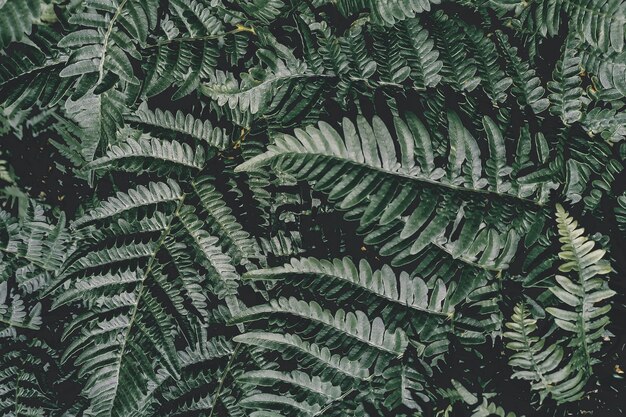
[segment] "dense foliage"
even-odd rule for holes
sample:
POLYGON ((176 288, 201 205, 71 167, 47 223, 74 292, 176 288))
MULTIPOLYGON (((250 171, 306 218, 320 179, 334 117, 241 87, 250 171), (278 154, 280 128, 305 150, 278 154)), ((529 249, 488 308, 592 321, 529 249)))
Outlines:
POLYGON ((626 1, 615 0, 0 0, 0 349, 0 416, 58 417, 229 416, 501 416, 622 415, 623 379, 626 249, 626 1))

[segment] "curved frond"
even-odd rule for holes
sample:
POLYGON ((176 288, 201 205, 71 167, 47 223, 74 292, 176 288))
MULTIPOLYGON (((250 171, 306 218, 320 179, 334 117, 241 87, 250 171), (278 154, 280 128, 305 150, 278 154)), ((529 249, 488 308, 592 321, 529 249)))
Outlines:
MULTIPOLYGON (((483 172, 480 151, 473 136, 465 128, 456 114, 450 113, 448 117, 450 142, 447 166, 436 167, 432 146, 417 147, 418 140, 430 144, 430 139, 424 126, 416 116, 408 114, 405 119, 395 118, 395 138, 380 118, 374 118, 371 123, 362 117, 358 117, 356 126, 348 119, 343 120, 343 136, 326 123, 320 123, 317 128, 297 129, 293 135, 277 135, 267 152, 239 165, 238 171, 255 170, 270 163, 277 172, 285 171, 313 183, 316 189, 326 192, 337 207, 348 212, 347 216, 359 220, 362 230, 379 235, 381 231, 398 228, 400 234, 378 241, 383 255, 394 255, 396 265, 404 258, 416 255, 433 243, 458 258, 491 268, 505 267, 512 256, 521 233, 528 225, 511 226, 519 221, 501 211, 501 207, 513 207, 512 201, 517 200, 517 206, 526 206, 533 210, 534 203, 519 199, 510 192, 491 188, 489 180, 482 175, 495 174, 490 170, 483 172), (451 226, 457 224, 459 214, 466 219, 457 240, 452 241, 448 235, 451 226), (494 218, 479 220, 472 217, 487 211, 499 212, 494 218), (488 246, 491 252, 483 252, 488 246)), ((503 165, 501 150, 494 147, 495 155, 503 165)), ((491 124, 491 135, 497 127, 491 124)))
POLYGON ((124 141, 113 146, 101 157, 87 164, 86 169, 116 169, 131 172, 137 172, 142 170, 155 171, 160 174, 179 170, 199 170, 203 168, 205 161, 204 149, 199 146, 194 149, 188 145, 173 141, 168 141, 147 137, 141 137, 137 140, 130 137, 124 141))

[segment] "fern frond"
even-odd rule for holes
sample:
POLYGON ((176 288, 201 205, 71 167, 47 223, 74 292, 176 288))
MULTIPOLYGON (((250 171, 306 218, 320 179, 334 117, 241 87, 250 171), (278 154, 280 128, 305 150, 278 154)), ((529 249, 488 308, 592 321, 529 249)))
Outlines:
POLYGON ((232 109, 238 108, 242 112, 248 111, 253 115, 263 113, 267 110, 272 98, 277 95, 277 90, 282 87, 297 79, 309 77, 315 77, 315 74, 306 74, 302 68, 288 66, 281 60, 276 60, 273 68, 266 70, 255 68, 241 75, 241 82, 239 82, 230 74, 218 71, 211 78, 211 82, 201 86, 202 93, 215 100, 219 106, 227 105, 232 109))
POLYGON ((295 136, 285 135, 277 136, 267 152, 248 161, 238 167, 238 171, 254 170, 271 163, 275 171, 284 171, 314 183, 316 189, 326 192, 339 208, 348 211, 347 217, 359 220, 362 230, 372 229, 373 235, 396 227, 400 234, 386 239, 375 239, 382 246, 381 253, 386 256, 393 255, 397 265, 401 258, 418 254, 431 244, 436 244, 457 258, 477 260, 479 265, 494 267, 505 265, 510 258, 520 234, 510 227, 512 217, 506 227, 498 221, 492 228, 484 229, 476 222, 466 221, 458 240, 440 239, 459 213, 468 219, 476 212, 487 210, 499 211, 498 204, 505 206, 509 194, 489 189, 489 182, 483 175, 480 151, 474 139, 454 113, 448 115, 450 138, 450 150, 447 167, 435 167, 432 146, 417 147, 416 141, 431 142, 427 132, 417 117, 409 113, 404 120, 395 118, 395 139, 380 118, 374 118, 371 124, 362 117, 357 118, 357 128, 348 118, 343 121, 343 137, 326 123, 320 123, 318 128, 296 129, 295 136), (487 240, 494 251, 481 259, 479 255, 487 240), (412 154, 414 149, 421 149, 417 155, 412 154), (396 153, 396 142, 401 154, 396 153), (438 212, 434 207, 443 207, 438 212))
POLYGON ((431 10, 432 4, 440 4, 441 0, 410 0, 406 1, 396 0, 338 0, 337 6, 342 14, 347 15, 353 15, 363 10, 369 11, 372 21, 376 23, 391 26, 400 21, 411 18, 420 13, 431 10))
POLYGON ((0 345, 0 413, 5 416, 32 416, 55 415, 60 412, 61 407, 54 388, 54 384, 59 383, 60 379, 56 354, 53 348, 38 338, 17 337, 11 340, 3 339, 0 345))
POLYGON ((0 7, 0 51, 12 42, 21 40, 24 35, 30 33, 33 23, 39 18, 41 11, 41 4, 39 0, 6 0, 0 7))
POLYGON ((293 371, 289 373, 270 370, 258 370, 247 372, 238 377, 238 381, 256 386, 272 386, 276 384, 285 384, 295 391, 294 394, 306 398, 310 395, 325 401, 339 399, 341 395, 341 388, 332 384, 333 383, 323 381, 320 377, 312 376, 300 371, 293 371))
POLYGON ((557 65, 553 73, 553 81, 548 83, 548 89, 552 92, 549 96, 552 105, 550 109, 551 114, 561 117, 565 124, 571 124, 581 119, 583 115, 584 107, 588 100, 583 96, 582 81, 580 77, 581 65, 581 60, 576 51, 576 42, 573 40, 568 40, 563 47, 563 55, 561 60, 557 62, 557 65))
POLYGON ((65 109, 67 117, 76 123, 79 128, 77 134, 80 145, 80 151, 85 161, 90 162, 96 157, 101 155, 104 149, 116 142, 117 129, 123 125, 122 113, 125 103, 125 95, 116 89, 112 89, 97 95, 91 91, 84 94, 74 101, 70 98, 65 101, 65 109))
POLYGON ((96 95, 111 88, 120 80, 132 84, 139 85, 139 80, 135 74, 130 58, 141 59, 135 47, 146 42, 148 32, 156 27, 158 2, 151 0, 144 0, 137 2, 126 0, 114 0, 103 4, 97 1, 86 1, 82 10, 72 16, 69 20, 80 28, 66 35, 59 43, 60 48, 70 48, 76 52, 71 55, 65 67, 60 73, 61 77, 71 78, 80 77, 87 86, 86 90, 95 86, 96 95))
POLYGON ((33 203, 28 208, 26 217, 17 221, 4 211, 0 211, 0 338, 15 337, 24 330, 38 330, 43 322, 40 296, 49 284, 53 273, 60 268, 65 259, 69 237, 65 227, 65 216, 61 217, 56 225, 52 225, 47 218, 42 207, 33 203))
MULTIPOLYGON (((37 27, 30 36, 30 42, 26 43, 21 42, 12 44, 5 48, 1 48, 2 40, 0 40, 0 103, 8 109, 19 110, 29 110, 36 104, 42 107, 51 107, 60 102, 72 84, 70 80, 64 80, 58 76, 68 57, 56 51, 56 44, 59 40, 58 34, 43 27, 37 27)), ((0 19, 4 18, 4 9, 11 8, 11 4, 18 4, 23 0, 12 0, 6 2, 4 7, 0 9, 0 19)), ((9 28, 11 24, 0 23, 0 37, 5 28, 9 28)), ((39 10, 39 1, 37 1, 37 10, 39 10)))
POLYGON ((398 31, 399 40, 404 43, 401 51, 411 69, 410 77, 414 82, 415 87, 419 89, 425 89, 429 87, 436 87, 442 79, 441 72, 443 64, 440 58, 440 53, 435 47, 433 39, 430 36, 428 30, 421 25, 418 19, 412 19, 401 22, 400 26, 403 30, 398 31))
POLYGON ((443 63, 441 73, 443 82, 450 84, 456 91, 466 91, 471 92, 478 86, 481 80, 477 74, 478 68, 477 62, 473 56, 469 54, 460 27, 456 21, 440 11, 434 13, 434 28, 435 40, 440 52, 440 58, 443 63))
POLYGON ((206 176, 197 179, 192 182, 193 189, 198 197, 203 208, 211 220, 211 233, 219 237, 221 247, 231 256, 234 263, 252 267, 251 261, 261 257, 259 247, 252 237, 246 232, 243 229, 231 212, 220 193, 213 184, 214 180, 213 178, 206 176))
MULTIPOLYGON (((267 305, 251 307, 233 318, 233 323, 240 323, 257 320, 271 314, 289 314, 312 322, 316 329, 318 324, 342 333, 358 341, 362 344, 370 346, 387 355, 401 356, 408 343, 406 336, 400 328, 393 332, 386 330, 383 321, 379 318, 375 318, 371 323, 363 312, 359 311, 347 313, 339 309, 334 315, 328 310, 324 310, 315 302, 308 303, 291 297, 290 299, 282 298, 270 301, 267 305)), ((367 350, 364 345, 351 351, 347 356, 352 359, 359 357, 363 363, 373 363, 379 354, 367 350)))
POLYGON ((85 169, 113 169, 131 172, 154 171, 161 174, 191 170, 201 170, 205 163, 204 149, 199 146, 193 149, 188 145, 173 141, 167 141, 143 136, 136 140, 131 136, 124 141, 112 146, 102 157, 98 158, 86 165, 85 169))
POLYGON ((292 334, 287 334, 260 332, 249 332, 236 336, 233 340, 238 343, 261 347, 282 353, 286 359, 295 358, 312 373, 320 376, 325 380, 340 385, 346 378, 362 380, 368 378, 370 374, 368 369, 358 361, 349 359, 338 354, 332 354, 328 347, 322 346, 302 340, 299 336, 292 334))
POLYGON ((154 111, 150 110, 144 101, 132 116, 127 118, 129 121, 138 123, 148 128, 161 130, 176 135, 181 134, 186 135, 200 142, 206 142, 211 146, 221 150, 225 149, 228 145, 229 140, 227 133, 223 130, 213 126, 208 120, 202 121, 189 114, 186 115, 179 111, 174 116, 171 112, 158 109, 154 111))
POLYGON ((562 275, 555 275, 556 284, 549 289, 564 305, 560 307, 549 307, 545 310, 555 317, 556 324, 565 331, 575 333, 568 346, 574 349, 572 360, 572 366, 577 369, 581 369, 586 377, 592 375, 592 366, 600 361, 594 355, 600 350, 606 326, 609 322, 608 311, 612 309, 610 305, 597 306, 596 304, 612 297, 615 293, 600 276, 608 274, 612 271, 609 262, 603 259, 606 252, 602 249, 594 249, 595 243, 584 236, 584 229, 578 227, 578 223, 565 211, 561 205, 557 205, 557 221, 559 237, 559 241, 563 244, 559 253, 559 257, 564 263, 558 267, 561 273, 571 273, 572 279, 562 275))
POLYGON ((81 217, 74 222, 73 226, 77 228, 93 222, 112 218, 126 212, 145 206, 161 203, 173 203, 181 200, 182 196, 182 192, 179 185, 171 179, 167 183, 151 183, 146 187, 141 185, 126 192, 118 192, 115 197, 111 197, 99 207, 90 211, 89 213, 81 217))
POLYGON ((542 85, 540 79, 536 76, 536 72, 529 65, 518 56, 518 49, 510 45, 508 38, 501 32, 496 32, 496 34, 501 51, 505 58, 507 63, 506 71, 513 81, 512 93, 517 97, 518 103, 522 106, 529 106, 535 114, 539 114, 546 110, 549 106, 549 99, 544 97, 545 93, 545 89, 542 85))
POLYGON ((323 293, 329 298, 341 302, 348 299, 355 300, 360 298, 357 294, 371 294, 385 301, 381 302, 368 297, 366 304, 373 310, 386 305, 389 309, 388 301, 416 311, 446 317, 453 312, 453 306, 448 304, 442 306, 441 302, 445 297, 445 290, 441 290, 441 286, 436 286, 436 291, 442 291, 429 297, 427 284, 421 278, 411 278, 404 272, 398 278, 391 268, 386 266, 381 270, 372 271, 370 265, 362 259, 358 267, 348 258, 329 261, 312 258, 292 259, 291 263, 283 266, 270 269, 261 269, 247 273, 243 278, 254 280, 289 282, 304 288, 308 288, 315 293, 323 293), (351 292, 349 287, 358 288, 359 292, 351 292))
POLYGON ((542 402, 548 395, 557 401, 565 401, 573 397, 581 395, 584 382, 581 372, 564 363, 564 350, 559 344, 546 345, 546 340, 533 334, 537 329, 537 319, 532 318, 524 303, 520 303, 515 306, 511 321, 505 325, 510 330, 504 333, 504 337, 511 340, 506 344, 507 348, 517 352, 511 355, 509 363, 516 371, 511 377, 530 381, 532 389, 538 391, 542 402))
POLYGON ((494 105, 505 101, 508 95, 507 91, 513 83, 512 78, 505 73, 498 61, 501 59, 498 53, 495 43, 481 30, 474 26, 463 24, 463 28, 467 36, 470 49, 478 62, 477 69, 477 73, 481 80, 482 88, 490 99, 494 105))

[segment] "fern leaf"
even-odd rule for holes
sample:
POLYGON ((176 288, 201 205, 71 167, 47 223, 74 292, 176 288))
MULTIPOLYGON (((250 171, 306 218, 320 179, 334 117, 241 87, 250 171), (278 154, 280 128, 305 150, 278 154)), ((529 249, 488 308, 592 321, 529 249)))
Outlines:
POLYGON ((583 90, 581 86, 580 69, 581 58, 576 54, 576 46, 573 40, 569 40, 564 46, 562 59, 558 62, 553 74, 553 81, 548 83, 548 89, 552 92, 549 96, 552 105, 550 109, 551 114, 559 116, 565 124, 571 124, 581 119, 583 115, 583 110, 587 100, 583 96, 583 90))
POLYGON ((337 6, 343 15, 351 15, 365 9, 370 12, 371 19, 378 24, 382 24, 392 26, 397 22, 409 18, 411 18, 420 13, 431 10, 432 4, 439 4, 442 0, 411 0, 407 1, 395 0, 339 0, 337 6))
POLYGON ((176 202, 181 199, 182 192, 178 184, 169 179, 167 183, 150 183, 148 187, 142 186, 130 190, 126 193, 120 192, 97 208, 92 210, 87 214, 74 222, 73 226, 77 228, 93 222, 108 219, 137 208, 158 203, 176 202))
POLYGON ((610 305, 599 306, 595 304, 612 297, 615 293, 599 276, 609 274, 612 270, 608 261, 602 259, 605 254, 604 249, 594 249, 595 243, 584 236, 584 229, 578 227, 578 223, 565 211, 561 205, 557 205, 557 221, 559 236, 559 241, 563 244, 559 253, 559 258, 565 262, 558 268, 561 273, 572 273, 573 279, 560 275, 555 275, 556 283, 549 290, 563 303, 563 307, 550 307, 546 309, 555 319, 556 324, 565 331, 574 333, 569 346, 575 349, 572 361, 572 366, 583 371, 587 377, 591 375, 593 365, 600 361, 593 356, 600 350, 605 329, 609 321, 607 314, 610 309, 610 305))
POLYGON ((112 146, 105 155, 87 164, 85 169, 116 169, 131 172, 139 172, 143 170, 154 171, 160 174, 183 170, 200 170, 205 164, 204 148, 197 146, 194 151, 189 145, 173 141, 165 141, 148 137, 142 137, 137 140, 130 137, 125 141, 112 146))
POLYGON ((363 380, 369 377, 369 370, 356 360, 351 360, 338 354, 332 354, 328 348, 304 341, 298 335, 260 332, 247 332, 234 338, 234 342, 257 346, 281 352, 288 358, 295 357, 312 372, 319 375, 325 380, 338 384, 346 378, 363 380))
POLYGON ((419 89, 425 89, 429 87, 436 87, 442 79, 441 72, 443 64, 439 58, 439 53, 435 48, 434 41, 430 38, 429 33, 420 23, 417 19, 404 20, 400 25, 404 29, 399 32, 399 37, 404 46, 401 51, 405 57, 411 69, 410 77, 413 79, 415 87, 419 89))
MULTIPOLYGON (((388 354, 401 357, 408 342, 403 331, 399 329, 393 332, 386 330, 381 318, 376 318, 371 323, 364 313, 360 311, 346 313, 342 310, 338 310, 334 315, 328 310, 324 310, 315 302, 308 303, 292 298, 281 298, 277 300, 272 300, 268 305, 252 307, 242 312, 233 319, 233 323, 239 323, 256 320, 270 314, 291 314, 316 323, 333 328, 346 335, 388 354)), ((377 356, 370 353, 367 360, 363 358, 364 362, 372 361, 377 356)))
POLYGON ((21 40, 24 35, 30 33, 32 25, 39 17, 41 10, 41 4, 39 0, 6 0, 0 7, 0 50, 4 49, 11 42, 21 40))
POLYGON ((508 75, 512 78, 513 82, 512 92, 517 97, 518 103, 522 106, 529 106, 534 113, 538 114, 546 110, 549 106, 549 100, 544 98, 545 90, 535 72, 530 66, 519 57, 517 48, 513 47, 509 44, 508 38, 501 32, 496 33, 501 50, 507 62, 506 68, 508 75))
MULTIPOLYGON (((442 235, 462 207, 465 217, 471 217, 474 209, 485 207, 491 197, 498 200, 506 196, 485 188, 489 181, 483 178, 479 150, 474 139, 464 127, 457 116, 451 113, 449 117, 450 133, 449 163, 446 169, 434 169, 429 155, 424 155, 425 166, 421 166, 413 155, 397 155, 392 134, 380 119, 374 118, 371 124, 361 117, 357 119, 358 132, 351 120, 343 119, 343 137, 326 123, 320 123, 318 128, 296 129, 295 136, 285 135, 277 136, 267 152, 239 165, 238 171, 255 170, 271 162, 275 171, 285 171, 314 183, 316 189, 326 192, 339 208, 345 210, 356 210, 363 230, 374 225, 374 229, 388 227, 400 218, 402 225, 400 234, 382 248, 382 254, 399 256, 398 252, 405 251, 406 255, 418 254, 442 235), (469 179, 463 174, 465 166, 470 173, 469 179), (434 217, 435 207, 444 207, 434 217), (473 194, 488 197, 474 200, 473 194), (469 162, 465 145, 470 147, 469 162), (314 170, 310 161, 316 161, 317 166, 314 170), (441 178, 442 172, 447 172, 447 178, 441 178), (414 161, 403 166, 402 161, 414 161), (419 201, 416 209, 409 208, 419 201)), ((488 238, 496 256, 492 258, 485 258, 485 266, 503 264, 510 258, 519 234, 507 227, 496 233, 505 235, 506 244, 494 235, 490 237, 475 224, 463 234, 465 253, 479 253, 480 249, 471 249, 472 243, 482 235, 482 239, 488 238)), ((418 137, 426 139, 414 115, 408 115, 406 125, 396 122, 397 141, 410 144, 418 137)), ((455 256, 470 260, 475 254, 467 258, 455 250, 455 256)), ((399 147, 404 152, 412 148, 409 144, 399 147)))
POLYGON ((137 2, 126 0, 114 0, 103 4, 97 1, 85 1, 84 9, 71 17, 70 22, 79 25, 80 29, 74 31, 65 36, 59 43, 60 48, 70 48, 82 51, 72 55, 60 75, 67 78, 80 76, 89 87, 97 86, 95 92, 97 94, 106 91, 115 85, 119 79, 128 83, 138 85, 139 81, 134 72, 130 57, 140 59, 134 47, 136 43, 142 43, 146 41, 148 31, 155 28, 157 13, 157 2, 150 0, 144 0, 137 2))
MULTIPOLYGON (((59 35, 42 27, 37 27, 30 36, 30 43, 15 43, 5 48, 0 47, 0 102, 6 109, 17 110, 29 110, 36 104, 45 107, 51 107, 60 102, 65 94, 71 86, 71 81, 60 78, 59 74, 67 58, 54 49, 58 41, 59 35)), ((21 0, 12 1, 5 4, 4 8, 10 7, 11 2, 20 4, 21 0)), ((10 26, 0 23, 1 31, 10 26)), ((0 8, 0 16, 4 17, 3 8, 0 8)))
POLYGON ((257 386, 271 386, 277 383, 287 384, 296 389, 304 391, 309 394, 322 399, 324 401, 340 399, 341 393, 341 388, 323 380, 318 377, 309 375, 299 371, 294 371, 288 373, 270 370, 259 370, 255 371, 250 371, 245 373, 238 378, 239 381, 257 386))
POLYGON ((580 372, 570 368, 564 361, 564 349, 557 344, 547 345, 545 340, 532 334, 538 329, 537 320, 532 318, 524 303, 519 303, 515 308, 510 322, 506 324, 509 331, 504 333, 505 337, 511 340, 506 346, 515 352, 510 358, 509 363, 516 371, 511 377, 530 381, 532 389, 538 391, 542 402, 549 395, 557 401, 564 401, 581 395, 581 377, 580 372))
MULTIPOLYGON (((333 284, 333 291, 323 290, 326 295, 339 300, 355 298, 349 287, 358 287, 363 291, 377 296, 385 300, 384 305, 388 302, 393 302, 417 311, 446 317, 451 311, 452 306, 439 304, 436 298, 431 301, 428 296, 428 289, 425 282, 418 278, 409 278, 408 274, 404 273, 397 277, 387 265, 381 270, 373 271, 367 262, 362 260, 357 267, 349 258, 339 259, 332 261, 318 260, 314 258, 303 259, 293 259, 290 263, 282 267, 252 271, 245 275, 244 279, 277 281, 302 281, 302 287, 310 287, 315 292, 320 291, 329 284, 329 279, 333 284), (316 284, 316 280, 324 280, 316 284)), ((375 302, 369 305, 374 309, 378 304, 375 302)), ((444 298, 440 293, 437 297, 444 298)))
POLYGON ((154 111, 149 110, 147 105, 144 101, 139 107, 135 113, 128 120, 139 123, 150 128, 160 129, 173 134, 183 134, 188 136, 201 142, 205 142, 214 147, 220 150, 225 149, 228 144, 228 135, 221 129, 215 127, 208 121, 202 121, 189 114, 186 115, 179 111, 174 116, 171 112, 158 109, 154 111))
POLYGON ((219 106, 227 105, 232 109, 238 108, 242 112, 249 111, 252 115, 265 112, 268 108, 272 97, 276 95, 276 90, 294 80, 314 75, 306 75, 300 67, 292 68, 286 65, 281 60, 277 60, 275 69, 265 71, 259 68, 252 69, 249 73, 242 74, 242 79, 240 83, 235 80, 232 74, 228 74, 221 72, 216 72, 210 83, 201 86, 202 93, 215 100, 219 106))

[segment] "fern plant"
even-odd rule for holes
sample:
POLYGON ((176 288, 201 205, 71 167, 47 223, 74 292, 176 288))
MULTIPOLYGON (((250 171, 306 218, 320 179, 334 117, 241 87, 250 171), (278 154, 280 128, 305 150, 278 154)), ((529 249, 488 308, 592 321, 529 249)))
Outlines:
POLYGON ((0 415, 65 417, 234 416, 564 416, 576 414, 621 415, 623 340, 624 295, 626 206, 624 183, 626 144, 624 31, 626 6, 623 0, 447 0, 313 0, 304 2, 287 0, 5 0, 0 5, 0 187, 0 340, 0 415))

